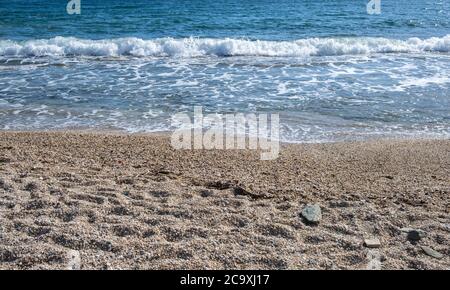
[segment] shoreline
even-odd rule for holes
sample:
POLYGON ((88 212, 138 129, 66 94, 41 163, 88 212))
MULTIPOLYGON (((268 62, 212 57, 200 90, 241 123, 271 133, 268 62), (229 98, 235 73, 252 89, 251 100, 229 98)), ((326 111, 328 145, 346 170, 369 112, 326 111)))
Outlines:
POLYGON ((450 193, 450 140, 383 140, 319 143, 282 143, 279 158, 271 161, 261 161, 257 150, 173 150, 166 134, 144 133, 90 132, 83 131, 18 132, 0 131, 0 269, 64 269, 71 262, 67 255, 73 251, 79 254, 81 269, 367 269, 371 263, 371 257, 376 255, 382 269, 449 269, 450 193), (307 204, 319 204, 323 217, 317 225, 306 224, 300 213, 307 204), (364 246, 364 239, 379 238, 381 248, 371 249, 364 246), (412 228, 424 233, 418 240, 412 240, 404 228, 412 228), (429 247, 443 255, 440 259, 426 254, 421 247, 429 247))
MULTIPOLYGON (((450 141, 450 136, 442 135, 432 135, 420 134, 416 135, 408 134, 399 134, 397 135, 382 135, 356 138, 352 137, 345 139, 302 141, 297 140, 291 141, 280 140, 280 144, 283 145, 329 144, 352 143, 364 143, 398 141, 450 141)), ((121 136, 129 135, 130 136, 169 137, 175 130, 169 130, 146 132, 131 132, 124 129, 104 129, 82 128, 62 128, 60 129, 38 130, 33 129, 31 130, 0 130, 0 134, 4 133, 19 134, 38 134, 42 133, 45 134, 85 134, 121 136)), ((247 149, 236 149, 239 150, 249 150, 247 149)))

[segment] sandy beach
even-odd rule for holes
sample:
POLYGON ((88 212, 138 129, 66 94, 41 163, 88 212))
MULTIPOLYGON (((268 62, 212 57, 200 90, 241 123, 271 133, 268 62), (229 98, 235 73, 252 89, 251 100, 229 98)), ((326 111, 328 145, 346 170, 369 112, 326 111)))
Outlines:
POLYGON ((450 140, 390 140, 319 144, 283 144, 278 160, 260 161, 258 151, 172 150, 167 136, 77 132, 0 132, 0 269, 330 269, 450 269, 450 140), (320 206, 322 218, 317 224, 307 223, 300 213, 308 203, 320 206), (380 244, 369 248, 364 239, 378 239, 380 244))

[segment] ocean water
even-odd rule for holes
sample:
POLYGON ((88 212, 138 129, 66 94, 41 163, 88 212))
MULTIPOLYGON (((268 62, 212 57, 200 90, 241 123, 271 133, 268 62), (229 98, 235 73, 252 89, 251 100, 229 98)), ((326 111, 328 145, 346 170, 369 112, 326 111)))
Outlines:
POLYGON ((204 112, 225 113, 237 112, 280 113, 282 140, 294 142, 314 142, 363 139, 381 137, 407 137, 450 138, 450 0, 381 0, 381 15, 369 15, 366 10, 367 0, 318 1, 314 0, 226 0, 222 1, 172 0, 105 1, 81 0, 81 15, 66 14, 66 1, 48 0, 0 0, 0 130, 51 130, 69 128, 117 129, 132 132, 148 132, 171 130, 171 116, 180 112, 193 112, 193 106, 203 106, 204 112))

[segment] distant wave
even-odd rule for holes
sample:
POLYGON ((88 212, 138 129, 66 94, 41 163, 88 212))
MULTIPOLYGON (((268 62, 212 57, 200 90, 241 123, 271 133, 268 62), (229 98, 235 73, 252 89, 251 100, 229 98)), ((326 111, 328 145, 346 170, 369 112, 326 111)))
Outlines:
POLYGON ((184 38, 180 39, 166 38, 147 40, 136 38, 125 38, 98 40, 88 40, 69 37, 56 37, 51 39, 31 40, 20 42, 8 40, 0 40, 0 57, 30 57, 53 56, 124 56, 147 57, 174 57, 223 56, 252 56, 285 57, 333 56, 340 55, 357 55, 377 53, 383 53, 450 52, 450 34, 441 38, 435 37, 426 39, 412 38, 405 40, 401 40, 381 38, 313 38, 290 41, 267 41, 236 39, 184 38))

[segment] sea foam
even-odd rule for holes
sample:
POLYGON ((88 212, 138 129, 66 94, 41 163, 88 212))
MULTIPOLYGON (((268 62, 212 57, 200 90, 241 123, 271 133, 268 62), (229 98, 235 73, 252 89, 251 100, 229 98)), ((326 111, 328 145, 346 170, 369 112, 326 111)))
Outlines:
POLYGON ((412 38, 404 40, 381 38, 311 38, 292 41, 271 41, 236 39, 188 38, 177 39, 171 38, 165 38, 146 40, 138 38, 123 38, 99 40, 91 40, 68 37, 56 37, 51 39, 29 40, 20 42, 8 40, 0 40, 0 57, 30 57, 53 56, 106 56, 163 57, 238 56, 299 57, 350 55, 357 55, 379 53, 405 53, 438 52, 446 53, 450 52, 450 34, 443 37, 435 37, 426 39, 412 38))

